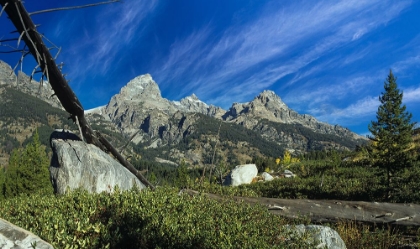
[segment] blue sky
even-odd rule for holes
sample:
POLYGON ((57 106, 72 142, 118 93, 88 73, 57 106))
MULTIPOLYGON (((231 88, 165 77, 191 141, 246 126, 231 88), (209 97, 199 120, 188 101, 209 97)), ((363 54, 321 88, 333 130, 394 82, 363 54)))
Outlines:
MULTIPOLYGON (((248 102, 265 89, 275 91, 289 107, 302 114, 310 114, 322 121, 346 127, 360 134, 367 134, 369 121, 374 120, 379 101, 378 97, 383 91, 383 83, 390 69, 397 75, 399 87, 404 93, 404 102, 413 114, 413 121, 420 121, 420 48, 420 1, 363 0, 327 1, 315 1, 211 0, 155 1, 125 0, 124 2, 84 9, 48 13, 33 16, 35 22, 41 24, 38 30, 62 49, 57 61, 65 63, 64 72, 70 80, 70 84, 86 109, 106 104, 115 93, 131 79, 139 75, 150 73, 161 89, 162 96, 170 100, 177 100, 194 93, 204 102, 228 109, 233 102, 248 102)), ((25 2, 29 12, 44 9, 85 4, 95 1, 64 0, 57 1, 38 0, 25 2)), ((8 38, 13 30, 4 14, 0 19, 0 38, 8 38)), ((19 58, 19 54, 0 54, 0 59, 14 65, 19 58)), ((23 66, 28 75, 32 70, 34 60, 26 59, 23 66)))

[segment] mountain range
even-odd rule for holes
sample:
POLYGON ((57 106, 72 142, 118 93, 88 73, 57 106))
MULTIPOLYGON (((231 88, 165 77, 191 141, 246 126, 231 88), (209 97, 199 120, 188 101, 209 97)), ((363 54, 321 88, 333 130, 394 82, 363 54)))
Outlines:
MULTIPOLYGON (((296 155, 315 150, 335 149, 342 150, 350 150, 361 144, 365 143, 366 139, 341 126, 324 123, 307 114, 300 114, 291 109, 272 91, 264 91, 247 103, 233 103, 229 110, 205 103, 193 94, 178 101, 171 101, 162 97, 158 85, 148 73, 133 79, 121 88, 120 92, 112 97, 107 105, 84 111, 93 128, 108 132, 110 136, 118 136, 121 144, 131 140, 132 144, 130 153, 137 153, 145 160, 159 161, 177 163, 184 161, 194 165, 202 165, 212 163, 223 163, 230 164, 243 163, 257 156, 279 157, 285 149, 296 155)), ((26 121, 36 126, 43 119, 51 120, 46 124, 52 128, 66 122, 50 122, 59 120, 58 116, 66 114, 46 81, 41 85, 20 71, 17 76, 10 66, 0 60, 0 98, 4 106, 6 98, 5 92, 14 90, 34 97, 47 103, 53 109, 60 110, 62 114, 54 114, 55 118, 48 116, 26 121)), ((4 130, 7 122, 2 114, 0 121, 4 130)), ((16 108, 26 99, 12 101, 16 108)), ((14 135, 9 132, 1 132, 0 141, 2 141, 1 134, 14 135)))

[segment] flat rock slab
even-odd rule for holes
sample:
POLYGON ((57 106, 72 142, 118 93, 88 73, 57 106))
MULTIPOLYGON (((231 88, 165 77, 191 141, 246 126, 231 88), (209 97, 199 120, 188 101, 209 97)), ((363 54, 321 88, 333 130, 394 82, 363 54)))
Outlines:
POLYGON ((0 248, 5 249, 23 249, 34 248, 31 246, 36 244, 36 249, 53 249, 53 246, 39 238, 39 237, 30 232, 19 227, 5 220, 0 218, 0 248))

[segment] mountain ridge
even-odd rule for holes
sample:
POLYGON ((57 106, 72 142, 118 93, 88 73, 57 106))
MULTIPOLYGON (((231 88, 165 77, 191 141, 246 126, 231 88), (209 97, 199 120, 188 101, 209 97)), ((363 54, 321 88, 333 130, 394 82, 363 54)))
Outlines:
MULTIPOLYGON (((171 101, 162 97, 159 87, 150 74, 138 76, 129 81, 118 93, 114 95, 106 105, 90 109, 85 111, 86 117, 93 128, 118 139, 119 143, 133 142, 132 149, 143 158, 149 160, 160 158, 178 163, 184 161, 193 165, 200 165, 223 163, 231 165, 247 162, 253 158, 263 156, 280 157, 286 149, 296 155, 313 150, 323 150, 330 149, 349 150, 365 142, 365 139, 345 128, 320 122, 310 115, 297 113, 291 109, 272 91, 267 90, 262 92, 249 102, 241 103, 235 103, 227 110, 201 101, 194 93, 177 101, 171 101), (212 158, 215 152, 215 163, 212 158)), ((16 76, 10 66, 1 61, 0 68, 0 93, 9 86, 47 102, 52 106, 61 107, 51 100, 53 93, 45 84, 41 89, 43 94, 39 94, 39 84, 23 74, 16 76), (15 84, 20 80, 25 80, 25 84, 15 84)), ((18 131, 26 126, 24 119, 20 118, 18 131)), ((44 116, 40 119, 49 118, 44 123, 50 125, 52 116, 44 116)), ((16 129, 8 131, 10 136, 16 136, 16 129)), ((17 99, 13 103, 18 106, 24 99, 17 99)))
MULTIPOLYGON (((194 94, 177 101, 171 101, 162 97, 159 87, 150 74, 144 74, 136 77, 123 87, 119 93, 114 95, 106 106, 95 110, 120 128, 122 132, 134 137, 135 143, 151 142, 146 146, 158 147, 170 144, 174 141, 180 141, 185 138, 183 134, 190 134, 193 123, 197 121, 192 114, 199 113, 217 119, 221 122, 237 124, 259 133, 268 141, 276 142, 297 153, 301 154, 313 149, 327 148, 336 149, 353 149, 355 145, 365 142, 365 138, 339 125, 332 125, 319 121, 311 115, 298 113, 287 106, 276 93, 270 90, 266 90, 255 96, 253 100, 243 103, 235 103, 227 110, 203 102, 194 94), (310 134, 322 133, 332 141, 314 141, 307 135, 305 136, 299 133, 310 134), (296 125, 303 126, 293 132, 291 127, 296 125), (344 139, 342 144, 338 143, 340 137, 344 139), (190 126, 185 126, 185 122, 190 122, 190 126), (343 142, 351 139, 352 143, 343 142), (281 130, 286 128, 289 132, 285 132, 281 130), (181 123, 170 123, 176 120, 181 123), (290 125, 287 129, 285 125, 290 125), (349 148, 348 144, 352 144, 349 148)), ((93 111, 87 110, 87 114, 93 111)))
MULTIPOLYGON (((108 104, 106 105, 90 109, 85 111, 87 113, 101 111, 106 108, 105 113, 111 113, 110 106, 114 106, 118 105, 116 99, 128 102, 139 103, 147 103, 148 109, 158 109, 166 112, 171 115, 178 111, 185 112, 197 112, 227 121, 238 123, 243 123, 248 118, 261 118, 280 123, 297 123, 312 129, 316 129, 327 134, 333 130, 342 129, 343 132, 352 132, 348 129, 337 125, 332 125, 318 120, 314 117, 308 114, 300 114, 288 107, 274 91, 266 90, 255 96, 253 100, 243 103, 234 102, 228 110, 203 102, 194 94, 183 98, 179 101, 171 101, 162 97, 159 87, 150 74, 144 74, 136 77, 123 87, 119 93, 114 95, 108 104), (133 95, 136 89, 142 89, 141 94, 133 95), (140 83, 140 86, 136 84, 132 82, 140 83), (135 97, 143 97, 136 100, 135 97)), ((354 133, 355 138, 363 139, 363 137, 354 133)))

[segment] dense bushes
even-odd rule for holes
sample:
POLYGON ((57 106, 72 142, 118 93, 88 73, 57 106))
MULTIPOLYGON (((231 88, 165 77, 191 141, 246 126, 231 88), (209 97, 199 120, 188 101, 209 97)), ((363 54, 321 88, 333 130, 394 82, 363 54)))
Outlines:
POLYGON ((234 203, 227 200, 223 202, 217 202, 200 195, 192 197, 186 194, 179 196, 177 190, 169 188, 158 188, 156 192, 135 190, 123 192, 117 191, 112 194, 89 194, 85 192, 77 191, 63 196, 42 197, 38 195, 10 199, 0 204, 0 212, 5 219, 33 232, 52 244, 57 248, 65 248, 69 246, 76 248, 285 248, 290 247, 299 248, 298 242, 285 239, 289 236, 282 230, 287 221, 279 217, 270 215, 267 210, 259 206, 252 207, 247 205, 234 203))

